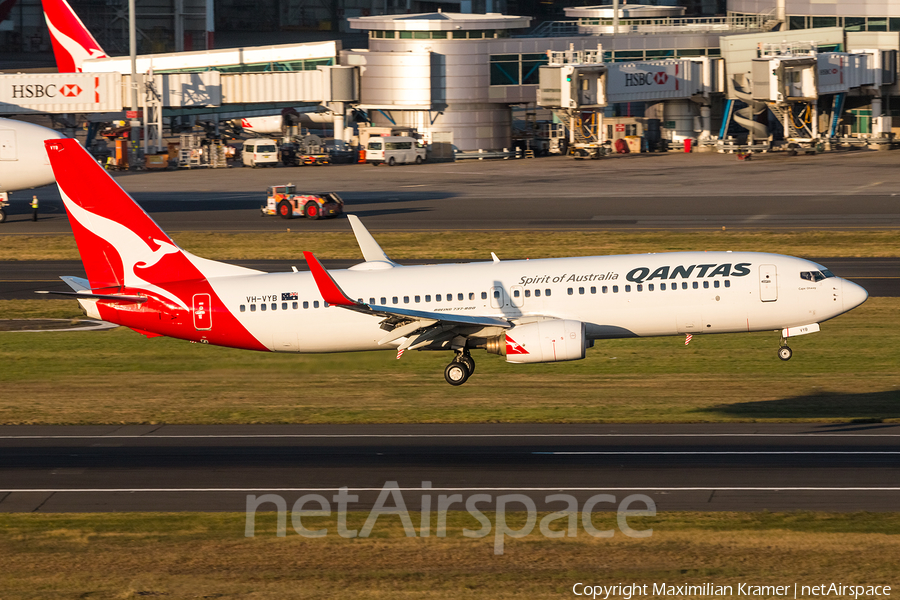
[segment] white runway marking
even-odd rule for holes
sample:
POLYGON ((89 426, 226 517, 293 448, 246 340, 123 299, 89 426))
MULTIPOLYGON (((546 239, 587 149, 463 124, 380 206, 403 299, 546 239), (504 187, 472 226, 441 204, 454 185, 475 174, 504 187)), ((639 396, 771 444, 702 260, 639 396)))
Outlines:
MULTIPOLYGON (((686 492, 695 491, 768 491, 772 492, 823 491, 888 491, 893 492, 900 491, 900 487, 714 487, 654 487, 650 486, 604 487, 576 487, 561 486, 555 487, 436 487, 429 488, 411 487, 390 488, 403 492, 505 492, 509 491, 530 492, 578 491, 584 492, 631 491, 686 492)), ((350 492, 381 492, 384 487, 297 487, 283 488, 252 487, 248 488, 71 488, 40 488, 0 489, 0 493, 127 493, 149 492, 160 493, 185 492, 236 493, 259 492, 338 492, 342 490, 350 492)))
POLYGON ((805 455, 876 455, 880 454, 891 455, 900 454, 900 451, 542 451, 534 451, 532 455, 796 455, 800 454, 805 455))

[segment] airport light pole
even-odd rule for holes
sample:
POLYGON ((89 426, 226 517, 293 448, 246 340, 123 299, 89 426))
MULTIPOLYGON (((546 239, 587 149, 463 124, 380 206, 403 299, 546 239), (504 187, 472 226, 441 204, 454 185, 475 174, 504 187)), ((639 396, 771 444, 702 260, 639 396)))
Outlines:
POLYGON ((129 0, 128 8, 129 12, 129 45, 131 65, 131 109, 133 116, 130 120, 129 153, 129 168, 132 169, 136 168, 138 160, 138 139, 140 135, 140 121, 138 117, 138 87, 136 63, 136 31, 135 0, 129 0))

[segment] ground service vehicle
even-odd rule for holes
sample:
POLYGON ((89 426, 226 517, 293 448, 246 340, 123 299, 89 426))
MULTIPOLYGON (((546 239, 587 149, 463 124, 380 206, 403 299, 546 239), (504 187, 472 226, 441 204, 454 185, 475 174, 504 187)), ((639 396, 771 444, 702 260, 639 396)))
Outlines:
POLYGON ((276 141, 272 139, 252 139, 244 142, 242 153, 242 159, 243 165, 255 168, 259 165, 267 166, 268 165, 275 166, 279 161, 279 156, 276 141))
POLYGON ((261 215, 278 215, 286 219, 290 219, 294 217, 305 217, 312 219, 337 216, 343 213, 343 200, 334 192, 312 193, 297 193, 294 184, 271 186, 267 188, 267 204, 261 207, 261 215))
MULTIPOLYGON (((770 331, 779 336, 778 358, 791 359, 787 338, 819 332, 819 324, 864 303, 867 290, 830 272, 826 267, 802 258, 757 252, 681 252, 500 261, 495 255, 487 262, 408 266, 393 263, 355 215, 347 215, 365 261, 345 270, 327 271, 311 252, 303 252, 310 271, 269 273, 197 257, 177 246, 87 153, 76 139, 46 141, 49 158, 85 269, 86 278, 63 277, 74 291, 62 293, 77 299, 88 316, 128 327, 148 337, 167 336, 197 342, 259 351, 309 353, 391 349, 399 355, 408 350, 445 351, 454 355, 443 373, 451 385, 461 385, 476 371, 472 350, 483 349, 520 365, 584 359, 587 350, 605 339, 770 331)), ((742 356, 727 357, 739 366, 742 356)))
POLYGON ((426 150, 419 140, 405 136, 384 136, 370 138, 366 150, 366 162, 376 165, 386 163, 392 167, 396 164, 409 163, 421 164, 426 159, 426 150))

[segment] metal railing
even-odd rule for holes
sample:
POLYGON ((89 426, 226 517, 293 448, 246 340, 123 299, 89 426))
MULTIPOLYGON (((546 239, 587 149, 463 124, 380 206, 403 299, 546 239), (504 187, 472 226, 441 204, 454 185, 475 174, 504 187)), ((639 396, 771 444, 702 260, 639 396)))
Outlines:
MULTIPOLYGON (((766 14, 757 15, 731 15, 723 17, 694 17, 631 19, 620 19, 618 28, 614 31, 618 34, 640 33, 644 34, 665 33, 692 33, 721 31, 725 32, 744 31, 764 31, 772 17, 766 14)), ((613 34, 613 19, 593 18, 581 18, 576 21, 549 21, 541 23, 522 37, 555 37, 581 35, 613 34)))

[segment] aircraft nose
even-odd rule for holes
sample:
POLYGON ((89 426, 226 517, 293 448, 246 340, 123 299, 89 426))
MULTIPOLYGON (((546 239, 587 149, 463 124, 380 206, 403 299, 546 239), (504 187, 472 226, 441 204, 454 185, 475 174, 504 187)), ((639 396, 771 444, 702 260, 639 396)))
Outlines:
POLYGON ((862 304, 868 297, 868 293, 865 288, 845 279, 842 282, 842 293, 843 307, 846 312, 862 304))

